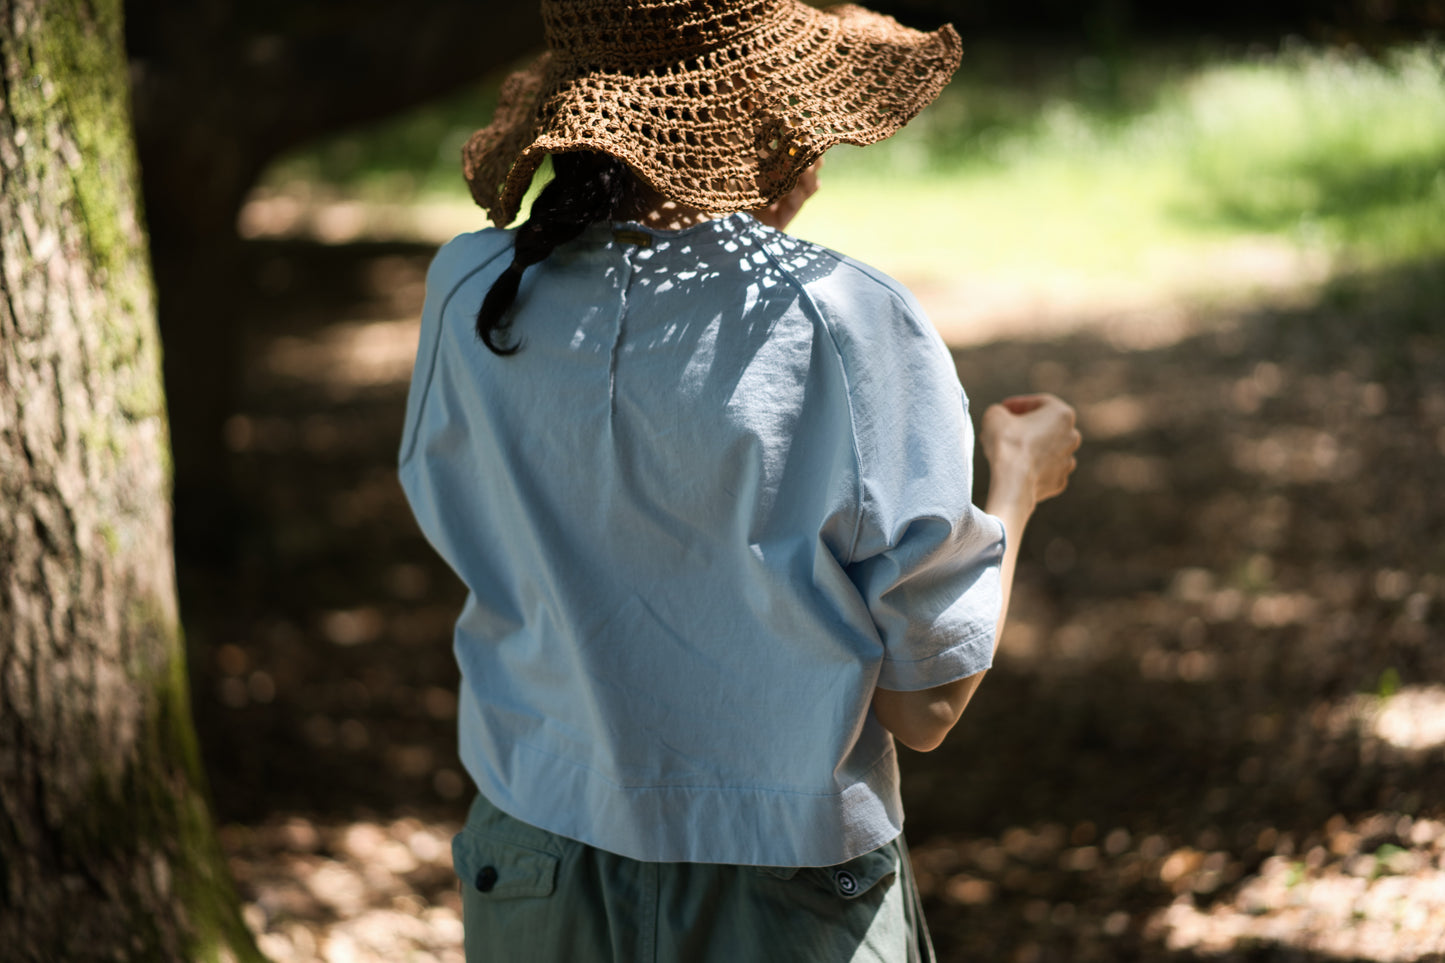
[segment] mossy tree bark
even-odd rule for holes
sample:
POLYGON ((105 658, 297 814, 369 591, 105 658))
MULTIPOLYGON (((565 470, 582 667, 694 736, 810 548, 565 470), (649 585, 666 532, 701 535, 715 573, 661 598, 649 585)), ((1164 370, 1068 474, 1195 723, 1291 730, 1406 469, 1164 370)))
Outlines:
POLYGON ((0 282, 0 751, 0 955, 10 962, 260 959, 239 914, 206 804, 189 707, 171 561, 166 424, 151 282, 137 204, 120 0, 0 0, 0 282))

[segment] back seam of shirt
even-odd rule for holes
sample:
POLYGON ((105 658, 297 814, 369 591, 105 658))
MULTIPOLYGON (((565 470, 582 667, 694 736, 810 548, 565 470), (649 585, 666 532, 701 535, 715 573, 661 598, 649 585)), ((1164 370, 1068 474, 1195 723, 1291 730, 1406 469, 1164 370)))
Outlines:
POLYGON ((615 437, 616 396, 615 392, 618 360, 622 345, 624 321, 627 314, 631 287, 636 274, 636 269, 628 247, 620 244, 618 252, 627 268, 627 274, 618 296, 618 308, 615 323, 614 337, 608 360, 608 431, 615 437))

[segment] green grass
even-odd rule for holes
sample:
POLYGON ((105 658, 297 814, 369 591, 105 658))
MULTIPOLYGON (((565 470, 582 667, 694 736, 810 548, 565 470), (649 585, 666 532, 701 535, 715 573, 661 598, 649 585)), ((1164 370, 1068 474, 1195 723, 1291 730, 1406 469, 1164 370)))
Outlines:
POLYGON ((461 174, 461 148, 472 132, 488 122, 496 104, 497 84, 483 83, 466 89, 456 95, 375 124, 332 136, 284 156, 271 165, 261 178, 261 187, 282 188, 295 184, 322 185, 365 200, 394 201, 445 198, 468 202, 469 196, 461 174))
POLYGON ((1085 59, 1085 79, 1104 71, 1113 79, 1092 86, 1059 69, 1051 73, 1052 88, 1035 91, 1000 83, 956 82, 930 111, 884 145, 834 151, 825 170, 829 198, 803 214, 799 231, 907 274, 941 274, 962 265, 971 270, 1027 269, 1038 265, 1095 272, 1125 272, 1147 266, 1152 253, 1224 245, 1243 236, 1264 236, 1355 264, 1374 265, 1445 256, 1445 55, 1440 48, 1416 47, 1382 59, 1296 48, 1277 55, 1206 61, 1189 67, 1142 61, 1114 70, 1085 59))
MULTIPOLYGON (((911 278, 948 275, 956 271, 1054 270, 1127 274, 1147 269, 1161 251, 1188 254, 1261 237, 1357 267, 1445 257, 1445 48, 1420 44, 1378 57, 1298 46, 1246 55, 1160 49, 1123 60, 986 47, 968 51, 958 76, 934 105, 891 140, 865 149, 841 147, 828 154, 823 190, 795 223, 797 232, 911 278)), ((490 115, 490 90, 481 88, 370 130, 335 139, 280 163, 267 177, 272 184, 299 179, 329 183, 366 198, 466 197, 456 158, 466 136, 490 115)))

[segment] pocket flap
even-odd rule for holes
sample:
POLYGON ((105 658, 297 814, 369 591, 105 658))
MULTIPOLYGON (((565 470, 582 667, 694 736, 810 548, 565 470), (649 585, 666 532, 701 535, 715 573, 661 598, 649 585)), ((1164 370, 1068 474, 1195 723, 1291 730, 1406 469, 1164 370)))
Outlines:
POLYGON ((887 881, 898 873, 900 856, 897 847, 890 844, 837 865, 824 867, 795 868, 791 867, 758 867, 761 872, 785 880, 800 878, 846 899, 853 899, 869 891, 880 882, 887 881))
POLYGON ((554 890, 559 860, 555 854, 535 850, 501 838, 464 831, 453 838, 452 848, 454 869, 463 882, 492 898, 500 899, 549 896, 554 890))
POLYGON ((899 869, 899 855, 896 848, 890 845, 862 855, 839 865, 811 870, 821 883, 843 898, 852 899, 866 893, 879 883, 895 876, 899 869))

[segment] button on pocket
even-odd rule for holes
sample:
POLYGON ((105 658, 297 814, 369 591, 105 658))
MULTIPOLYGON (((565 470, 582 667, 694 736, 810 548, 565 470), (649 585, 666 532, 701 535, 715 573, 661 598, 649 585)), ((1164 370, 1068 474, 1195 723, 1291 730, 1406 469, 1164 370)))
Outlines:
POLYGON ((457 875, 490 900, 548 896, 553 892, 560 860, 557 855, 514 843, 510 840, 465 830, 453 839, 453 861, 457 875))
POLYGON ((758 872, 782 880, 798 879, 831 895, 851 901, 867 893, 879 884, 890 885, 899 874, 900 852, 898 845, 888 844, 880 848, 831 867, 798 868, 786 867, 757 867, 758 872))
POLYGON ((858 899, 881 883, 887 885, 897 876, 899 865, 898 849, 890 844, 879 849, 826 869, 806 871, 813 874, 816 881, 837 896, 849 900, 858 899))

